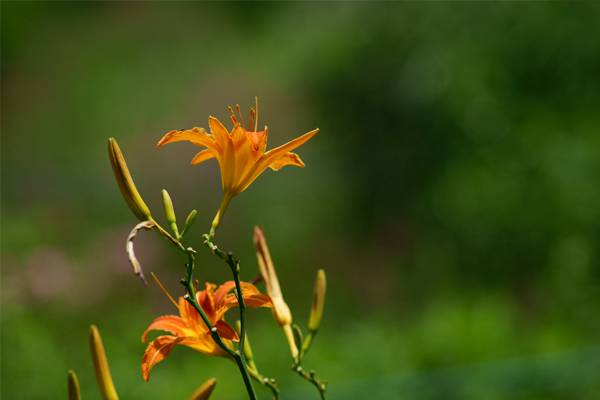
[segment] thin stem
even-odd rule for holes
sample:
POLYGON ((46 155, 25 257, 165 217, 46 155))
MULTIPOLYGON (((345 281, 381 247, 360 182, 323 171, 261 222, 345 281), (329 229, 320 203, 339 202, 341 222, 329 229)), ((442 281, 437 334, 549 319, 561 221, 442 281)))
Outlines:
POLYGON ((225 192, 222 201, 218 210, 214 218, 210 228, 209 235, 210 239, 214 238, 216 231, 225 212, 230 202, 233 197, 229 192, 225 192))
POLYGON ((236 351, 227 346, 222 340, 218 333, 217 329, 210 321, 197 301, 192 281, 192 276, 195 263, 194 251, 190 248, 187 249, 188 256, 187 271, 186 278, 181 282, 188 292, 184 298, 197 310, 210 332, 213 339, 221 349, 222 349, 233 358, 240 371, 249 396, 251 400, 256 400, 256 397, 244 359, 238 350, 236 351))
MULTIPOLYGON (((211 233, 203 235, 204 243, 211 251, 215 255, 227 263, 232 273, 235 284, 236 292, 236 296, 238 300, 240 327, 240 336, 239 349, 244 349, 246 334, 245 311, 246 307, 239 277, 240 269, 239 261, 231 252, 226 253, 218 248, 212 241, 214 235, 214 231, 211 227, 212 236, 211 233)), ((241 355, 241 361, 245 370, 247 370, 246 361, 245 357, 241 355)), ((223 203, 225 203, 227 196, 224 199, 223 203)), ((216 227, 214 223, 212 227, 216 227)), ((220 209, 217 215, 219 215, 220 209)))
POLYGON ((295 361, 292 366, 292 370, 299 374, 302 378, 306 380, 315 386, 319 392, 320 397, 322 400, 326 400, 326 395, 327 383, 318 379, 316 375, 314 370, 307 371, 300 365, 300 361, 295 361))
POLYGON ((272 378, 265 377, 255 368, 248 367, 248 371, 252 379, 268 388, 271 392, 274 400, 279 400, 279 390, 275 380, 272 378))
MULTIPOLYGON (((158 231, 179 249, 188 256, 188 261, 186 264, 186 277, 180 281, 188 293, 184 297, 195 309, 198 312, 206 326, 211 331, 211 336, 217 345, 229 355, 235 361, 242 376, 246 389, 251 400, 256 400, 256 395, 253 387, 250 378, 244 359, 240 352, 232 349, 224 343, 218 333, 217 329, 211 322, 197 301, 195 294, 195 289, 192 282, 193 272, 195 265, 195 251, 191 247, 185 248, 182 243, 171 235, 154 220, 152 220, 158 231)), ((243 303, 243 299, 240 295, 241 301, 239 301, 241 311, 243 303)), ((240 312, 240 316, 243 317, 243 312, 240 312)), ((237 269, 239 274, 239 261, 237 269)), ((237 293, 241 293, 240 289, 237 293)), ((239 277, 237 281, 239 284, 239 277)))

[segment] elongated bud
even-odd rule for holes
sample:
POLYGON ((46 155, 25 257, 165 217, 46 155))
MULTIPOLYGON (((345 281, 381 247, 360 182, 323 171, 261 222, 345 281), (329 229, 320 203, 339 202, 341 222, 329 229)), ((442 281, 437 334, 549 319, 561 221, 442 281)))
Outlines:
POLYGON ((90 347, 95 369, 97 382, 101 393, 104 399, 105 400, 118 400, 118 396, 114 386, 109 367, 104 348, 100 334, 96 326, 91 324, 90 329, 90 347))
POLYGON ((121 192, 129 207, 136 217, 141 221, 148 220, 151 216, 150 210, 143 200, 136 187, 130 173, 122 153, 117 142, 114 138, 108 138, 108 150, 109 156, 116 180, 121 192))
POLYGON ((73 370, 69 370, 68 373, 68 399, 71 400, 79 400, 81 399, 80 392, 80 387, 78 379, 76 374, 73 370))
POLYGON ((197 214, 197 210, 193 209, 188 215, 185 220, 184 227, 181 233, 180 237, 183 237, 193 224, 195 222, 197 214))
POLYGON ((326 277, 324 269, 320 269, 317 273, 314 288, 312 305, 309 319, 308 326, 309 331, 314 332, 318 331, 320 326, 323 314, 325 300, 326 288, 326 277))
POLYGON ((176 237, 180 237, 179 236, 178 228, 176 222, 176 217, 173 205, 172 200, 168 192, 164 188, 162 191, 162 197, 165 215, 168 223, 176 237))
POLYGON ((267 293, 271 298, 273 306, 272 311, 275 318, 278 324, 282 327, 292 324, 292 315, 290 310, 283 297, 275 269, 267 244, 263 231, 258 227, 254 227, 254 243, 256 248, 257 258, 261 274, 265 282, 267 293))
POLYGON ((202 385, 197 388, 190 398, 190 400, 208 400, 214 389, 216 385, 217 381, 215 378, 211 378, 206 380, 202 385))
POLYGON ((254 227, 254 242, 256 249, 258 263, 261 274, 265 282, 267 293, 270 297, 273 305, 272 312, 275 319, 282 329, 289 346, 292 357, 295 361, 300 353, 296 343, 291 325, 293 320, 291 312, 283 297, 275 269, 267 244, 263 231, 258 227, 254 227))

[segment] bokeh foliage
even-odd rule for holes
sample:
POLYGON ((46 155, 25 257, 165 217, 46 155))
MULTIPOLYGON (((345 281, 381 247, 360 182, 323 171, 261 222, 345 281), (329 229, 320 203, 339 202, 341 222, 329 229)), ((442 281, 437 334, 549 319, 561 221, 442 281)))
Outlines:
MULTIPOLYGON (((67 368, 77 369, 85 398, 98 398, 86 342, 87 326, 95 322, 101 329, 117 386, 124 398, 183 398, 210 375, 220 379, 215 394, 221 398, 241 397, 242 388, 233 366, 178 348, 146 385, 139 375, 140 333, 157 313, 174 312, 155 286, 143 287, 131 276, 123 250, 125 235, 134 221, 114 184, 106 154, 106 137, 117 136, 142 194, 154 210, 160 210, 160 188, 169 189, 181 219, 190 208, 198 208, 197 242, 219 203, 219 180, 216 166, 189 167, 194 148, 183 145, 157 151, 153 145, 165 130, 205 124, 208 114, 225 117, 225 105, 238 102, 247 107, 258 94, 274 146, 318 126, 321 133, 299 151, 308 167, 266 174, 234 202, 220 233, 223 246, 237 251, 246 280, 258 273, 250 241, 253 223, 266 229, 285 293, 299 323, 307 319, 313 275, 319 267, 327 268, 330 288, 324 326, 307 361, 332 381, 331 398, 476 399, 588 399, 600 393, 600 252, 600 45, 599 6, 594 3, 379 3, 163 3, 3 2, 2 19, 2 396, 8 398, 65 398, 67 368)), ((248 328, 260 368, 279 379, 286 398, 306 398, 314 393, 288 372, 283 340, 267 311, 253 314, 248 328)), ((137 243, 146 270, 155 270, 175 293, 182 268, 177 254, 150 234, 137 243)), ((206 254, 200 256, 202 279, 227 280, 227 271, 206 254)))

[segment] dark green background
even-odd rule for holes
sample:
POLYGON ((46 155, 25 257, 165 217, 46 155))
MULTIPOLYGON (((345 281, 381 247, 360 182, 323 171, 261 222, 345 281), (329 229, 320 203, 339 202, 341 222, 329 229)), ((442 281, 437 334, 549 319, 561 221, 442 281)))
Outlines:
MULTIPOLYGON (((251 105, 256 94, 261 98, 262 122, 269 125, 272 147, 318 126, 321 133, 299 150, 308 167, 266 173, 233 202, 219 233, 219 243, 241 256, 243 278, 250 279, 258 273, 250 236, 254 223, 265 227, 286 297, 299 324, 306 322, 316 268, 326 268, 329 282, 325 322, 306 363, 330 381, 331 399, 600 399, 600 28, 598 3, 228 3, 68 3, 2 2, 2 397, 8 399, 66 399, 66 370, 73 367, 79 375, 85 399, 99 398, 87 346, 87 325, 96 323, 102 331, 117 388, 123 398, 183 399, 208 376, 219 378, 215 398, 243 398, 242 384, 233 364, 180 347, 154 371, 150 384, 142 381, 139 370, 143 348, 138 338, 154 316, 176 311, 154 285, 144 287, 131 275, 124 251, 125 236, 136 222, 117 191, 106 155, 106 137, 118 138, 142 194, 159 215, 161 187, 169 189, 181 218, 193 207, 200 213, 190 237, 196 248, 220 201, 220 180, 215 161, 194 168, 188 164, 196 149, 183 143, 156 150, 156 141, 166 130, 205 125, 209 113, 225 119, 227 104, 251 105)), ((249 332, 260 369, 279 380, 284 399, 316 398, 316 392, 290 372, 284 340, 266 309, 250 313, 249 332)), ((156 271, 173 292, 180 293, 177 281, 183 272, 181 257, 154 234, 143 233, 136 245, 146 271, 156 271)), ((201 251, 199 278, 218 282, 229 278, 225 266, 201 251)))

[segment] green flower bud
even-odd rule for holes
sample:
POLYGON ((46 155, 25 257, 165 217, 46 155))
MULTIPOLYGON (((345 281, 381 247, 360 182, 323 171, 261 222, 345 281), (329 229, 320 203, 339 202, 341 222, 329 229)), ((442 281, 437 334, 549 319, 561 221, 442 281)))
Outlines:
POLYGON ((150 211, 138 191, 135 185, 117 141, 113 138, 108 138, 108 150, 109 156, 115 177, 123 196, 134 215, 141 221, 147 220, 152 217, 150 211))

